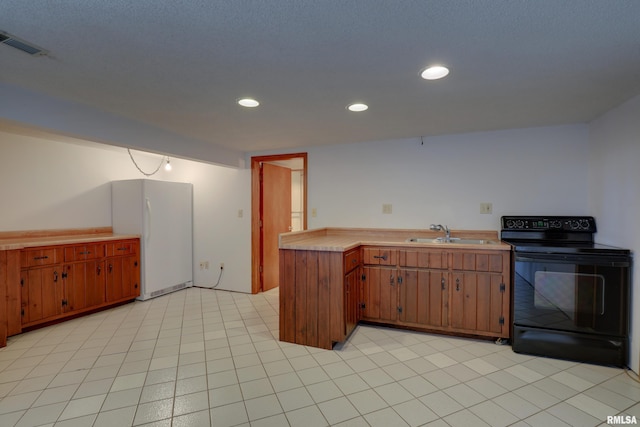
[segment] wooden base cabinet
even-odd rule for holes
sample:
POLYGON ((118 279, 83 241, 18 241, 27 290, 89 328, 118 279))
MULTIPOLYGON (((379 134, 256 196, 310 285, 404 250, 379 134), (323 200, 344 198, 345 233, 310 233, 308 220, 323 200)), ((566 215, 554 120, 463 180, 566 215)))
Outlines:
POLYGON ((327 349, 331 349, 334 343, 344 341, 355 327, 359 319, 359 289, 358 282, 359 252, 343 254, 342 252, 280 249, 279 259, 280 265, 280 340, 283 341, 327 349))
POLYGON ((430 248, 384 247, 371 245, 355 248, 344 253, 318 250, 280 249, 280 341, 331 349, 334 343, 344 341, 360 321, 415 330, 509 339, 510 281, 510 251, 430 248))
POLYGON ((362 296, 362 320, 380 324, 395 325, 423 330, 504 338, 510 338, 509 322, 510 302, 509 290, 510 270, 510 253, 506 251, 443 250, 426 248, 412 249, 383 249, 364 247, 364 256, 362 296))
POLYGON ((106 243, 99 242, 83 245, 55 246, 21 250, 20 288, 21 328, 30 327, 134 299, 139 295, 139 242, 133 239, 106 243), (125 247, 127 251, 112 253, 110 247, 125 247))

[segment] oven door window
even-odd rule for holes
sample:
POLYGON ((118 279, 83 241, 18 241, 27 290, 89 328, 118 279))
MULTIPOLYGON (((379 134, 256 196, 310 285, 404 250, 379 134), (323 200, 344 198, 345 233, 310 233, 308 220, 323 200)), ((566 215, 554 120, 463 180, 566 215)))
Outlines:
POLYGON ((536 271, 534 277, 534 304, 536 308, 556 310, 561 312, 569 319, 576 322, 580 314, 600 316, 604 314, 604 293, 605 277, 599 274, 570 273, 553 271, 536 271))
POLYGON ((625 304, 627 303, 626 293, 628 268, 590 263, 584 260, 571 262, 551 260, 531 259, 517 256, 515 268, 514 307, 514 322, 520 325, 581 332, 623 334, 626 326, 623 321, 626 314, 625 304))

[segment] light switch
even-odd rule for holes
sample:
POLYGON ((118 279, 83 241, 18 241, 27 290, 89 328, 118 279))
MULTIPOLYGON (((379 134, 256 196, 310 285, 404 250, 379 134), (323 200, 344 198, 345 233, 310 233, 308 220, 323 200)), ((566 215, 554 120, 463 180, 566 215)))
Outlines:
POLYGON ((392 214, 392 204, 383 204, 382 207, 382 213, 385 214, 392 214))
POLYGON ((317 217, 317 210, 316 208, 312 208, 311 212, 311 216, 314 218, 317 217))

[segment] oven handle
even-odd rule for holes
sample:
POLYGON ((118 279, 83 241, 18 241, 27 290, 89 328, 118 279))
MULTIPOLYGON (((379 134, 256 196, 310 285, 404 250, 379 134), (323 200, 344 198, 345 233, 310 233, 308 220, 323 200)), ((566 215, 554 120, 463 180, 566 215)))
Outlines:
POLYGON ((621 258, 617 257, 595 256, 582 256, 554 254, 524 254, 524 255, 516 253, 515 257, 515 261, 526 262, 541 262, 550 261, 571 264, 592 265, 616 267, 630 267, 630 260, 626 257, 621 258))

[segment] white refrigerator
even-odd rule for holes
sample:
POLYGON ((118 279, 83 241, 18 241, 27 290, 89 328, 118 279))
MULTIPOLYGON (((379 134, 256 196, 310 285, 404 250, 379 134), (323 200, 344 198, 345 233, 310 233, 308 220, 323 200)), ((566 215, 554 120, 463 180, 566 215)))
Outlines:
POLYGON ((141 235, 141 296, 137 299, 144 300, 192 286, 193 280, 193 231, 192 227, 193 189, 192 184, 141 179, 112 181, 112 225, 114 233, 137 234, 141 235))

